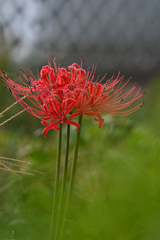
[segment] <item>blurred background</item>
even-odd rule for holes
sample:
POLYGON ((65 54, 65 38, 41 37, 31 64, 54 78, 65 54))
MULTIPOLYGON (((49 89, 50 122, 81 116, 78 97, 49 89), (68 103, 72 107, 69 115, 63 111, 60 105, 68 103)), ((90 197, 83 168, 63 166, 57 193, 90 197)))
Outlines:
MULTIPOLYGON (((84 119, 81 138, 81 145, 72 206, 67 221, 66 235, 63 239, 82 239, 127 240, 131 239, 142 240, 159 240, 160 232, 160 176, 160 129, 159 125, 160 119, 160 75, 159 71, 160 61, 160 0, 154 0, 59 0, 0 0, 0 69, 6 72, 11 78, 16 80, 16 74, 21 68, 27 73, 28 65, 36 75, 38 65, 39 71, 42 66, 47 64, 46 56, 54 56, 62 66, 71 64, 75 62, 80 63, 80 56, 83 55, 85 69, 97 62, 96 75, 102 76, 107 72, 107 79, 119 71, 127 77, 133 76, 132 84, 138 82, 147 93, 142 100, 146 100, 143 108, 128 117, 116 118, 109 115, 104 116, 105 122, 103 129, 99 129, 96 123, 91 119, 84 119)), ((21 162, 17 170, 25 172, 20 177, 8 171, 0 170, 0 235, 2 240, 39 240, 48 238, 49 232, 55 165, 57 131, 49 131, 45 140, 41 133, 44 128, 37 119, 27 113, 22 113, 11 121, 0 127, 0 156, 19 159, 32 163, 31 169, 44 172, 44 174, 36 173, 34 177, 26 174, 31 171, 24 168, 29 166, 21 162)), ((1 83, 0 90, 1 112, 15 101, 10 94, 1 83)), ((18 104, 0 117, 1 123, 23 109, 18 104)), ((71 143, 71 154, 73 150, 75 132, 73 127, 71 143)), ((11 168, 17 167, 13 165, 5 165, 11 168)), ((63 148, 63 155, 65 150, 65 142, 63 148)), ((64 128, 64 139, 66 137, 64 128)))

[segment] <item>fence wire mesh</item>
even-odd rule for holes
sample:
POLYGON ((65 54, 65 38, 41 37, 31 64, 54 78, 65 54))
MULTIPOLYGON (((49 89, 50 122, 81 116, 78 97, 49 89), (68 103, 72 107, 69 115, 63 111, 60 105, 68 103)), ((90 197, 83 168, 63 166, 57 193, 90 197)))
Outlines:
POLYGON ((120 69, 129 72, 145 73, 153 72, 158 69, 160 62, 160 0, 102 0, 37 0, 0 0, 0 42, 5 44, 11 52, 14 59, 23 60, 29 56, 34 56, 37 62, 42 60, 46 54, 57 56, 58 62, 66 62, 64 63, 79 61, 81 53, 85 59, 86 64, 98 63, 99 69, 103 71, 118 70, 120 69))

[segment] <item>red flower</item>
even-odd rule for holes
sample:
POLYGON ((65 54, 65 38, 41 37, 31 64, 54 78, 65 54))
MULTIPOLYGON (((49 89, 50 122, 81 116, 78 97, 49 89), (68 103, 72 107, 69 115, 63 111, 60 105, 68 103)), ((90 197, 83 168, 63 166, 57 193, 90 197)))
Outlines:
POLYGON ((118 116, 122 116, 127 115, 135 111, 142 106, 143 102, 136 106, 128 110, 126 108, 133 104, 135 100, 141 97, 144 93, 140 94, 140 88, 136 91, 135 95, 131 97, 131 100, 125 102, 125 100, 138 86, 136 83, 131 89, 124 93, 122 93, 124 88, 130 79, 126 83, 121 86, 123 78, 118 75, 114 80, 114 76, 103 84, 102 83, 105 77, 105 75, 100 81, 97 77, 96 81, 93 81, 95 74, 96 64, 86 72, 82 67, 83 62, 81 59, 81 66, 75 63, 68 67, 68 69, 59 67, 57 68, 55 59, 53 57, 54 68, 51 68, 50 60, 48 58, 48 65, 43 67, 40 73, 40 77, 37 80, 29 69, 29 78, 26 77, 25 73, 21 70, 23 76, 26 81, 23 81, 21 77, 18 75, 19 80, 24 84, 20 86, 19 82, 15 82, 10 79, 5 72, 1 73, 2 78, 6 86, 15 98, 27 112, 41 119, 41 123, 46 127, 43 131, 43 135, 46 136, 46 133, 51 129, 59 130, 58 124, 62 123, 71 124, 76 126, 76 130, 80 129, 78 123, 72 120, 74 117, 82 115, 95 116, 94 120, 99 122, 99 127, 103 127, 103 119, 101 114, 105 112, 118 116), (27 102, 27 98, 31 102, 30 106, 27 102))

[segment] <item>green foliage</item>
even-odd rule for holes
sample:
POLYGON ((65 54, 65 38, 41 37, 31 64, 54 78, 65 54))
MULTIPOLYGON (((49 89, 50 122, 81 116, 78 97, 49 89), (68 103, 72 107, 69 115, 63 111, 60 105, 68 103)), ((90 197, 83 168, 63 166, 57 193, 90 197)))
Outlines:
MULTIPOLYGON (((72 201, 69 211, 69 215, 67 219, 66 237, 63 239, 78 240, 84 239, 91 240, 145 240, 150 239, 159 240, 160 232, 159 226, 160 222, 160 148, 159 131, 160 113, 159 109, 160 101, 160 82, 158 78, 147 90, 146 103, 140 110, 126 118, 116 118, 109 115, 104 116, 105 120, 105 126, 100 130, 97 123, 91 118, 83 119, 81 139, 77 169, 72 201)), ((31 162, 30 166, 20 162, 20 170, 27 166, 44 174, 37 173, 33 176, 24 174, 19 177, 11 172, 0 170, 0 235, 2 240, 11 240, 14 231, 14 240, 41 240, 48 239, 49 234, 55 167, 57 136, 57 131, 50 131, 45 139, 41 134, 43 127, 32 117, 28 119, 28 114, 23 112, 21 122, 16 117, 13 128, 12 121, 1 127, 0 150, 0 156, 15 158, 31 162), (33 126, 23 125, 23 117, 25 122, 33 126)), ((71 151, 69 159, 71 160, 73 155, 75 132, 74 127, 71 128, 71 151)), ((63 131, 64 140, 66 136, 66 129, 64 126, 63 131)), ((63 142, 63 149, 62 157, 64 156, 65 146, 63 142)), ((31 171, 27 169, 26 173, 31 171)))

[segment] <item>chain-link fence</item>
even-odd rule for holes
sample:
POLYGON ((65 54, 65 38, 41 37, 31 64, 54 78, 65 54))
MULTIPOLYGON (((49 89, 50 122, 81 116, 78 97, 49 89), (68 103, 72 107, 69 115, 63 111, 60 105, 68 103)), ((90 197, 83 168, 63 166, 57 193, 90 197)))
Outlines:
POLYGON ((120 70, 127 72, 148 73, 152 73, 157 70, 160 63, 160 0, 65 0, 0 0, 0 41, 5 43, 11 50, 12 55, 16 61, 24 59, 28 56, 34 56, 35 61, 41 61, 47 54, 56 56, 58 62, 69 63, 79 61, 81 53, 84 55, 85 63, 90 65, 94 63, 98 63, 98 69, 103 71, 120 70))

